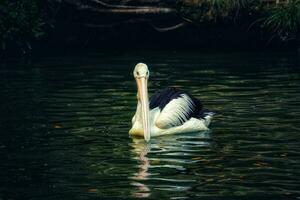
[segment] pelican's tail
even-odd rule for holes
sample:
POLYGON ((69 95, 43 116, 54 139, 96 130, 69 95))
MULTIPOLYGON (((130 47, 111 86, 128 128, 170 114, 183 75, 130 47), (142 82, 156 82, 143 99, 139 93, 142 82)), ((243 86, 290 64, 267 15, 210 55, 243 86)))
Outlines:
POLYGON ((213 117, 216 113, 211 111, 205 110, 204 109, 201 113, 201 118, 203 119, 206 126, 207 127, 209 126, 213 117))

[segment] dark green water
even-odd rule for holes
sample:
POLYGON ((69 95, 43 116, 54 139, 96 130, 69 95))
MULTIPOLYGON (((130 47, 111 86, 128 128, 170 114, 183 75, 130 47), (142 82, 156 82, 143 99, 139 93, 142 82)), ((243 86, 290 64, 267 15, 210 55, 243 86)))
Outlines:
POLYGON ((0 200, 29 199, 129 199, 140 198, 163 199, 285 199, 289 198, 300 199, 300 75, 299 64, 300 58, 298 53, 222 52, 215 53, 211 52, 147 52, 90 54, 60 57, 49 57, 23 64, 8 63, 1 65, 0 72, 1 99, 0 110, 0 200), (128 138, 128 132, 136 104, 136 87, 132 75, 133 66, 140 61, 148 63, 150 70, 150 93, 167 86, 175 86, 187 90, 202 100, 206 107, 218 113, 212 123, 211 130, 207 132, 154 138, 148 145, 143 140, 128 138))

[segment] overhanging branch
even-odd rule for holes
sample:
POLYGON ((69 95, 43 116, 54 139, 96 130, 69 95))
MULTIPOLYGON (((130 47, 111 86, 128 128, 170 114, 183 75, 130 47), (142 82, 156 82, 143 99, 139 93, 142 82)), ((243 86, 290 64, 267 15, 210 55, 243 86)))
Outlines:
MULTIPOLYGON (((80 1, 72 0, 65 0, 63 1, 67 3, 75 6, 79 10, 87 10, 99 13, 103 13, 124 14, 138 14, 142 15, 149 14, 177 14, 177 10, 173 8, 163 7, 156 7, 140 6, 142 7, 136 6, 114 5, 108 4, 99 0, 90 0, 90 2, 93 2, 98 4, 106 8, 101 8, 96 6, 92 6, 88 4, 84 4, 80 1)), ((60 2, 62 2, 59 0, 54 0, 60 2)))
POLYGON ((181 22, 183 23, 180 23, 176 25, 168 27, 164 27, 164 28, 157 27, 151 23, 149 24, 157 31, 162 32, 171 31, 182 27, 187 25, 187 23, 185 22, 181 22))
POLYGON ((123 5, 119 5, 109 4, 99 0, 89 0, 92 2, 97 3, 97 4, 107 8, 117 8, 128 9, 143 8, 149 8, 149 6, 133 6, 123 5))

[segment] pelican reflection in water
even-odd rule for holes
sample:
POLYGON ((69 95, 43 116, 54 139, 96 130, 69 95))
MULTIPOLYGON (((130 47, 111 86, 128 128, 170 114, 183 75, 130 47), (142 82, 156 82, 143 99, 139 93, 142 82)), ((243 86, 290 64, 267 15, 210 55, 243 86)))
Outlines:
POLYGON ((151 143, 134 137, 131 144, 132 150, 131 154, 133 160, 137 161, 137 171, 132 174, 129 178, 131 181, 131 185, 135 187, 132 191, 132 196, 140 198, 146 198, 150 196, 158 190, 161 191, 173 191, 178 197, 185 194, 179 193, 182 191, 186 191, 193 187, 193 185, 197 183, 195 179, 191 179, 189 175, 185 176, 187 171, 191 171, 187 168, 200 161, 198 157, 203 157, 203 154, 206 154, 207 149, 210 145, 210 134, 208 130, 203 132, 193 133, 186 135, 178 135, 168 136, 161 138, 154 138, 151 143), (176 171, 175 175, 172 171, 176 171))
POLYGON ((149 71, 147 65, 139 62, 135 67, 133 74, 136 80, 138 92, 137 93, 137 107, 136 112, 132 120, 132 127, 129 132, 130 135, 144 137, 146 141, 149 141, 151 137, 179 133, 197 132, 207 130, 214 113, 204 109, 201 102, 188 93, 174 88, 167 88, 156 93, 148 100, 148 85, 149 71))

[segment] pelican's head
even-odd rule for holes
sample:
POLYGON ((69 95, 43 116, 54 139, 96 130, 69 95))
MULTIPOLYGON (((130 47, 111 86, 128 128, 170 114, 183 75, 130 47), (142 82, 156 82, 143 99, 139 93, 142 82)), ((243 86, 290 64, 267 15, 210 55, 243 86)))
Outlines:
POLYGON ((135 68, 133 72, 134 77, 137 79, 144 78, 148 79, 149 75, 149 71, 147 65, 143 63, 138 63, 135 67, 135 68))
POLYGON ((149 117, 149 108, 148 91, 147 86, 148 82, 149 72, 147 65, 143 63, 138 63, 135 67, 133 74, 136 80, 138 92, 137 93, 138 100, 141 105, 141 111, 143 128, 143 132, 145 140, 148 141, 150 140, 150 129, 149 124, 150 126, 149 117))

